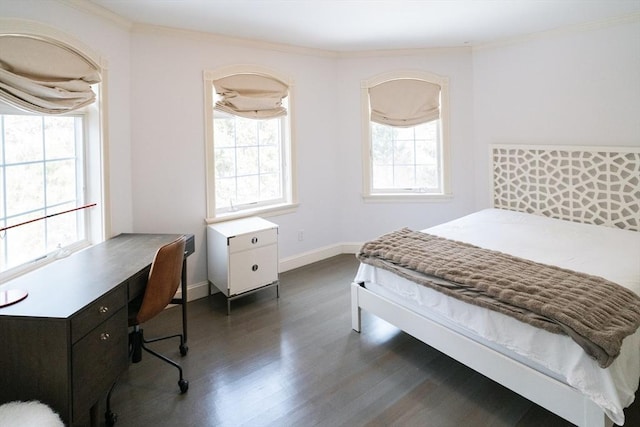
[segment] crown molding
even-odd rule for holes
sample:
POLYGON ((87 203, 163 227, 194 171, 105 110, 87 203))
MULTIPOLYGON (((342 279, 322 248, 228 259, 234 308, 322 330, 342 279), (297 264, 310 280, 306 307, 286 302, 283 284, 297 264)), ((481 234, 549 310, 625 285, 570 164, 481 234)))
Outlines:
POLYGON ((100 17, 126 30, 130 30, 133 24, 133 22, 100 6, 87 0, 56 0, 59 2, 81 11, 100 17))
POLYGON ((361 51, 342 51, 336 52, 336 56, 340 58, 356 58, 379 57, 410 56, 442 54, 460 52, 471 51, 471 46, 452 46, 450 47, 440 47, 418 48, 396 49, 369 50, 361 51))
POLYGON ((199 41, 207 41, 234 45, 238 46, 276 51, 287 53, 294 53, 317 57, 337 57, 337 52, 333 51, 298 46, 292 45, 268 42, 252 39, 227 36, 219 34, 200 31, 181 29, 170 27, 139 23, 132 23, 131 31, 136 33, 165 35, 186 38, 199 41))

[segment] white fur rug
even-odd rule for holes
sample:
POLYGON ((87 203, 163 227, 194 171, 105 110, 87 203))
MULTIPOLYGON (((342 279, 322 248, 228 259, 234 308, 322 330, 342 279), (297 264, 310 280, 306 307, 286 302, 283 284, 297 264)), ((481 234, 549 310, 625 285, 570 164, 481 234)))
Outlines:
POLYGON ((0 426, 5 427, 64 427, 59 415, 46 405, 37 401, 20 402, 16 401, 0 405, 0 426))

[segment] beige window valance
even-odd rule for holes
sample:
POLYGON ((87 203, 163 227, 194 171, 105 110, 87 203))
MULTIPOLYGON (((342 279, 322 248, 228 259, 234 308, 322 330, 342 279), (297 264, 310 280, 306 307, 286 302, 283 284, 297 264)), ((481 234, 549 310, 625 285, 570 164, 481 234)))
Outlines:
POLYGON ((227 112, 237 116, 255 119, 265 119, 285 116, 287 111, 282 104, 283 99, 288 96, 288 86, 278 80, 266 76, 255 74, 236 74, 213 81, 215 90, 219 98, 215 105, 216 110, 227 112))
POLYGON ((396 79, 385 82, 369 88, 369 96, 371 113, 370 120, 377 123, 397 127, 407 127, 425 123, 438 119, 440 115, 440 85, 416 79, 396 79))
POLYGON ((0 99, 17 108, 31 112, 47 114, 60 114, 78 109, 95 102, 95 95, 90 86, 101 81, 101 70, 97 65, 67 45, 50 39, 26 35, 0 34, 0 99))

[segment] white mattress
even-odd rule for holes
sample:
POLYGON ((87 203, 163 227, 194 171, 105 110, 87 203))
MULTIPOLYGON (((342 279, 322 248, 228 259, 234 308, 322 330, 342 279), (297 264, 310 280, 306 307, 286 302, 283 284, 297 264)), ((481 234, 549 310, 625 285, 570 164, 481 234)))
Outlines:
MULTIPOLYGON (((465 303, 429 288, 399 277, 388 271, 362 263, 355 278, 355 282, 363 282, 367 288, 464 334, 470 336, 576 388, 600 406, 611 420, 620 425, 624 423, 623 409, 633 402, 640 378, 640 329, 623 341, 621 353, 608 368, 602 369, 569 336, 550 333, 500 313, 465 303)), ((602 277, 624 286, 640 295, 640 233, 613 228, 563 221, 535 215, 496 209, 487 209, 423 231, 436 235, 507 253, 524 258, 602 277)))

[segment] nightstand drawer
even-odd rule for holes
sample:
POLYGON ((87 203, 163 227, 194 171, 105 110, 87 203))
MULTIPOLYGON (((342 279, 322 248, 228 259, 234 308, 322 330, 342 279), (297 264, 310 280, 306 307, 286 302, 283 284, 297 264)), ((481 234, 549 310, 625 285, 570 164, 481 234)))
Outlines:
POLYGON ((249 249, 253 249, 263 247, 277 242, 277 228, 273 228, 239 235, 229 238, 229 249, 230 253, 233 253, 249 249))
POLYGON ((236 253, 230 256, 229 270, 230 284, 229 295, 234 295, 265 285, 272 283, 278 279, 277 264, 277 245, 271 245, 253 250, 236 253))

